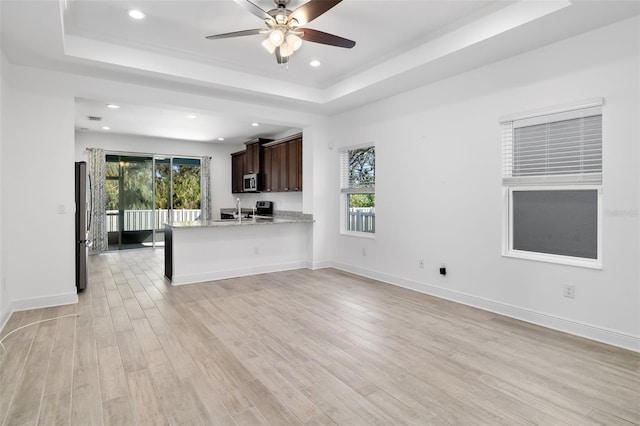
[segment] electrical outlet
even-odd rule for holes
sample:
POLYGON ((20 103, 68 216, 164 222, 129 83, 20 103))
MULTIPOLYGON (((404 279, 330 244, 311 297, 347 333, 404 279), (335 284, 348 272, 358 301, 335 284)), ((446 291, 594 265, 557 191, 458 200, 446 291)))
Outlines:
POLYGON ((366 248, 363 247, 362 250, 362 256, 366 256, 366 248))
POLYGON ((419 260, 418 264, 420 269, 424 269, 424 261, 423 259, 419 259, 419 260))
POLYGON ((563 291, 564 297, 569 298, 575 298, 575 285, 571 284, 565 284, 563 288, 563 291))
POLYGON ((254 255, 258 255, 259 253, 259 249, 258 247, 254 247, 253 251, 254 255))

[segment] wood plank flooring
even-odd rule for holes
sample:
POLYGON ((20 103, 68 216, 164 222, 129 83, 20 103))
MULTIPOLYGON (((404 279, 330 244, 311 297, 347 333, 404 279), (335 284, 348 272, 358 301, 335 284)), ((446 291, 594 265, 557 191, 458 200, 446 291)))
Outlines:
POLYGON ((640 425, 640 355, 331 269, 317 271, 299 270, 175 287, 164 281, 162 250, 110 252, 90 259, 90 280, 77 305, 13 313, 2 335, 28 323, 76 313, 80 315, 43 322, 20 330, 5 340, 6 351, 0 362, 0 424, 5 425, 379 425, 545 425, 640 425))

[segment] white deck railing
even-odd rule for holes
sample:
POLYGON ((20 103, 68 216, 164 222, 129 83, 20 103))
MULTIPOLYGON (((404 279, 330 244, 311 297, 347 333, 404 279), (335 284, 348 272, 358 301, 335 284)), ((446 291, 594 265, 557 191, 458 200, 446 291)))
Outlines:
MULTIPOLYGON (((154 210, 124 210, 124 231, 132 231, 158 229, 164 229, 164 223, 171 222, 190 221, 197 220, 201 213, 201 209, 175 209, 171 210, 171 219, 167 209, 158 209, 154 210)), ((107 210, 107 232, 119 232, 119 210, 107 210)))

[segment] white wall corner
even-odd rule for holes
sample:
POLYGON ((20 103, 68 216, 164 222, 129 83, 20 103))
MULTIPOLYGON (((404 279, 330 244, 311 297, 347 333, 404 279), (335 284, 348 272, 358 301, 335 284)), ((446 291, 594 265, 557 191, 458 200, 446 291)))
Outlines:
POLYGON ((443 299, 466 305, 551 329, 640 353, 640 336, 633 335, 540 312, 456 291, 425 283, 414 281, 397 276, 363 268, 345 263, 333 261, 331 267, 360 276, 377 280, 389 284, 426 294, 443 299))
POLYGON ((311 262, 308 266, 308 269, 310 269, 315 271, 316 270, 324 269, 332 267, 332 262, 328 260, 317 260, 319 261, 315 261, 311 262))

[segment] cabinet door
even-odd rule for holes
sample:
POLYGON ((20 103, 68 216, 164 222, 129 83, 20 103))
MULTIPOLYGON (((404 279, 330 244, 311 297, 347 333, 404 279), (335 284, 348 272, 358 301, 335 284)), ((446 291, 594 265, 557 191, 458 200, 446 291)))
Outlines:
POLYGON ((245 174, 258 173, 260 172, 260 145, 258 142, 247 144, 245 154, 245 163, 244 172, 245 174))
POLYGON ((232 193, 239 193, 243 192, 243 180, 245 157, 244 152, 240 152, 232 154, 231 164, 232 172, 231 170, 232 178, 232 193))
POLYGON ((296 139, 287 143, 287 161, 286 165, 287 173, 287 185, 288 191, 302 191, 302 139, 296 139))
POLYGON ((277 170, 278 176, 278 191, 289 191, 288 181, 287 162, 287 143, 280 143, 282 144, 275 145, 277 154, 278 162, 278 166, 277 170))
POLYGON ((272 160, 273 148, 269 147, 265 147, 263 153, 263 170, 261 176, 261 190, 267 192, 272 192, 272 160))

